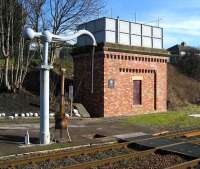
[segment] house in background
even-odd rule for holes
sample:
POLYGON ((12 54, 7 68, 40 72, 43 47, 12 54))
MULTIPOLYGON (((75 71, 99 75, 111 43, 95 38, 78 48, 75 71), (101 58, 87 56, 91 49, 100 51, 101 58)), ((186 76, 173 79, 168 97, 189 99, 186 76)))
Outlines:
POLYGON ((183 57, 187 56, 191 56, 196 54, 200 54, 200 49, 190 46, 189 46, 184 42, 183 41, 180 45, 178 44, 167 49, 170 53, 171 54, 170 59, 170 63, 175 64, 182 60, 183 58, 183 57))
POLYGON ((87 50, 86 46, 91 44, 91 40, 86 36, 79 37, 77 42, 81 47, 75 50, 74 55, 73 53, 74 66, 75 101, 83 104, 89 112, 92 117, 130 115, 141 114, 151 112, 165 112, 167 109, 167 72, 168 52, 163 49, 163 29, 159 27, 155 27, 148 25, 110 18, 100 18, 80 25, 77 29, 86 29, 93 33, 98 43, 94 58, 94 90, 92 94, 91 90, 92 82, 91 49, 87 50))

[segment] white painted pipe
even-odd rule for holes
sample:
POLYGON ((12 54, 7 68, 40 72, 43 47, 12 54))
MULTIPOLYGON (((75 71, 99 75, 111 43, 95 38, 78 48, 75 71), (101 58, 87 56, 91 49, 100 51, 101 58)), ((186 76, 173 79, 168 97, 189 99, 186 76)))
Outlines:
POLYGON ((25 27, 24 31, 23 32, 23 37, 26 39, 33 40, 31 39, 37 38, 41 38, 42 37, 42 33, 40 32, 36 32, 32 29, 28 27, 25 27))
POLYGON ((55 35, 50 32, 47 30, 42 33, 40 32, 36 32, 30 28, 26 27, 23 32, 23 37, 27 39, 31 39, 29 40, 36 38, 41 38, 46 39, 43 41, 52 42, 58 42, 62 41, 64 42, 72 40, 82 35, 87 35, 91 37, 93 42, 93 46, 96 46, 97 45, 94 35, 90 32, 86 30, 80 30, 71 35, 65 36, 67 35, 55 35))
POLYGON ((40 74, 40 143, 43 144, 49 144, 50 142, 49 122, 49 75, 48 58, 48 48, 49 42, 45 41, 47 42, 44 42, 44 47, 43 60, 43 64, 41 65, 40 74))
POLYGON ((74 39, 82 35, 87 35, 91 37, 93 42, 92 46, 93 44, 93 46, 97 46, 97 45, 94 35, 90 32, 86 30, 80 30, 75 33, 71 35, 65 36, 67 35, 57 35, 51 34, 52 41, 56 42, 65 41, 63 42, 68 41, 69 41, 74 39))
POLYGON ((25 135, 25 144, 28 145, 30 144, 30 140, 29 135, 28 129, 25 135))

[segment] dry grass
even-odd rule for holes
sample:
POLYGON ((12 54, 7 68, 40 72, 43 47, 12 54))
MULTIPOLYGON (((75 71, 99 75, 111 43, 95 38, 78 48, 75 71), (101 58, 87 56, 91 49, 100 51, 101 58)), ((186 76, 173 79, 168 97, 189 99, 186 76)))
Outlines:
POLYGON ((171 109, 175 109, 176 107, 185 106, 189 104, 197 104, 200 100, 200 82, 199 82, 196 80, 187 76, 186 76, 178 71, 177 68, 171 65, 169 65, 168 68, 168 108, 171 109))

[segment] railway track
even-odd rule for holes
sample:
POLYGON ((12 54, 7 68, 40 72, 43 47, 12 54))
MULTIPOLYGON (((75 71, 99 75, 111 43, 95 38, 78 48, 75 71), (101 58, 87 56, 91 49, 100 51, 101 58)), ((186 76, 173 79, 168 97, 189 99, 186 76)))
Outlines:
POLYGON ((199 169, 200 167, 200 158, 193 160, 182 163, 171 167, 166 168, 168 169, 199 169))
POLYGON ((185 143, 198 144, 200 143, 200 136, 194 133, 200 132, 196 129, 191 131, 179 131, 166 134, 162 135, 153 136, 148 138, 139 138, 129 142, 117 143, 110 144, 106 145, 87 147, 72 150, 60 151, 53 152, 46 154, 37 154, 30 156, 24 156, 20 158, 14 159, 0 160, 0 169, 12 168, 13 169, 22 169, 20 168, 29 169, 36 169, 43 168, 48 169, 52 168, 61 169, 77 169, 84 168, 91 169, 95 168, 103 169, 112 168, 139 167, 145 169, 145 164, 148 168, 148 164, 154 165, 154 168, 158 168, 162 166, 162 164, 164 168, 177 169, 175 168, 169 168, 172 167, 176 167, 179 169, 180 167, 192 165, 198 165, 199 161, 198 157, 193 157, 185 155, 180 153, 176 153, 164 150, 163 149, 172 146, 180 145, 185 143), (150 142, 160 138, 165 139, 179 139, 179 141, 177 142, 160 146, 154 147, 145 146, 140 144, 140 142, 145 141, 150 142), (186 137, 187 134, 191 137, 186 137), (141 164, 144 164, 142 167, 141 164))

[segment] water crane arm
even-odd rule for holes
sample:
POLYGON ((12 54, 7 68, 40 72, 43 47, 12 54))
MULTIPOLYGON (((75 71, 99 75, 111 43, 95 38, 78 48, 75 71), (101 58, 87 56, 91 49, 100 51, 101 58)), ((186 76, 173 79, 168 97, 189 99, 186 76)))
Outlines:
POLYGON ((23 31, 22 33, 24 38, 27 39, 31 40, 35 38, 41 38, 42 37, 42 33, 40 32, 35 32, 33 29, 26 27, 23 31))
POLYGON ((86 30, 80 30, 75 33, 71 35, 66 36, 58 35, 53 35, 52 33, 52 41, 56 41, 54 42, 61 41, 67 41, 72 40, 82 35, 87 35, 91 37, 93 42, 92 46, 93 44, 93 46, 97 46, 97 45, 94 35, 90 32, 86 30))
POLYGON ((23 37, 27 39, 31 39, 29 40, 36 38, 41 38, 45 41, 50 42, 58 42, 63 41, 63 42, 72 40, 82 35, 87 35, 91 37, 93 42, 92 46, 97 46, 97 45, 94 35, 90 32, 86 30, 80 30, 75 33, 71 35, 57 35, 53 34, 47 30, 42 33, 40 32, 35 32, 33 29, 29 28, 25 28, 25 30, 23 32, 23 37))

